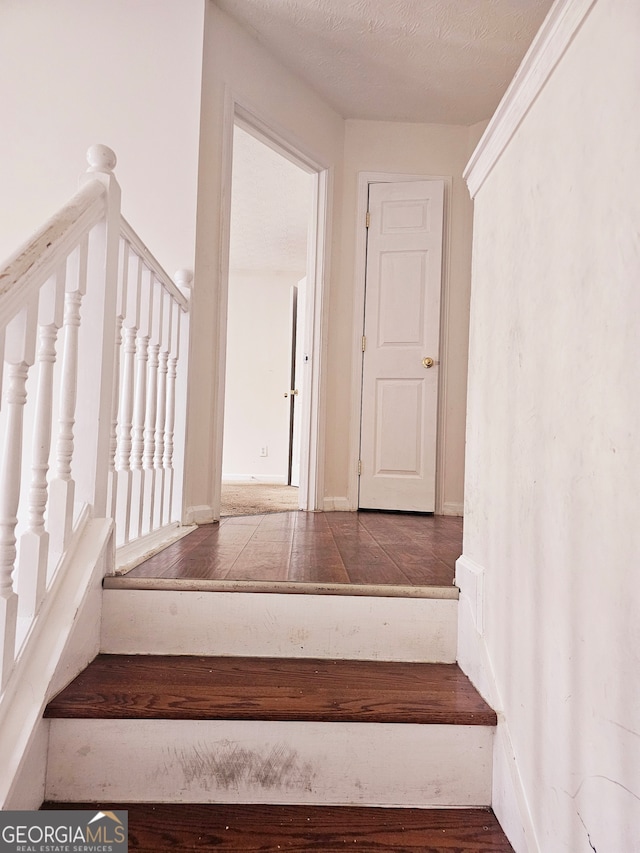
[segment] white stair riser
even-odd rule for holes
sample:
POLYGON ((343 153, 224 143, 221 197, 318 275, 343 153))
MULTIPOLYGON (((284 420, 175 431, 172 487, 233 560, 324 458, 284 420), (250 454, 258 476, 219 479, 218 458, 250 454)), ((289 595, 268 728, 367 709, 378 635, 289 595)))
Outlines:
POLYGON ((138 590, 104 590, 101 651, 113 654, 180 654, 281 657, 331 658, 455 663, 456 657, 458 601, 450 599, 354 597, 325 595, 297 595, 262 593, 227 593, 138 590))
POLYGON ((487 806, 491 803, 492 727, 406 724, 229 721, 105 720, 52 719, 46 789, 46 798, 55 801, 98 801, 203 802, 402 806, 425 807, 487 806))

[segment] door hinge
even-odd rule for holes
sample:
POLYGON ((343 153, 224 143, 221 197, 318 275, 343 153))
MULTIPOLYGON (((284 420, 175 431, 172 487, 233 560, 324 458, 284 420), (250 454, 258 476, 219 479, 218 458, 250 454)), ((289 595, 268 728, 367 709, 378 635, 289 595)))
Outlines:
POLYGON ((371 216, 370 211, 367 211, 366 214, 366 228, 369 228, 370 226, 371 216))
POLYGON ((362 345, 362 352, 365 352, 366 348, 366 336, 363 335, 362 338, 361 347, 362 345))
POLYGON ((358 460, 357 467, 357 472, 359 476, 361 475, 362 471, 362 465, 361 460, 358 460))

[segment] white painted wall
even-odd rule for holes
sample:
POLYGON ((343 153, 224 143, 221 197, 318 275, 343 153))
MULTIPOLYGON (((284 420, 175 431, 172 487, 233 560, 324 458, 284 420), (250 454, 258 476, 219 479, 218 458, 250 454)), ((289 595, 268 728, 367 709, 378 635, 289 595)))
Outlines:
MULTIPOLYGON (((446 254, 449 271, 448 290, 443 296, 444 322, 441 353, 443 385, 441 390, 444 416, 443 447, 444 477, 441 501, 448 513, 461 514, 463 502, 464 450, 469 293, 470 289, 472 205, 461 174, 479 130, 460 126, 454 126, 349 120, 346 124, 343 230, 344 240, 340 268, 340 287, 332 291, 332 348, 330 354, 330 397, 341 412, 349 411, 352 395, 358 392, 346 379, 345 363, 350 365, 354 350, 353 326, 357 228, 365 227, 356 218, 358 173, 366 171, 453 177, 449 221, 451 241, 446 254)), ((348 446, 343 420, 334 424, 335 440, 327 464, 327 494, 344 495, 348 446)))
MULTIPOLYGON (((223 286, 228 237, 223 231, 224 212, 229 206, 232 120, 228 105, 233 96, 330 170, 330 235, 334 256, 339 251, 340 209, 332 200, 341 198, 341 175, 343 148, 343 120, 310 89, 265 51, 263 47, 209 0, 206 7, 201 140, 195 281, 191 360, 191 393, 188 406, 187 466, 185 490, 187 517, 212 518, 219 485, 220 460, 215 451, 222 431, 222 420, 215 420, 221 404, 217 397, 217 372, 224 359, 224 343, 217 335, 218 323, 226 311, 226 294, 223 286)), ((333 286, 332 274, 328 272, 329 287, 333 286)))
MULTIPOLYGON (((522 786, 523 804, 531 816, 530 850, 579 853, 640 850, 640 588, 638 584, 640 465, 640 241, 640 118, 638 113, 640 8, 635 0, 598 0, 476 198, 469 382, 464 556, 484 574, 484 637, 470 626, 464 594, 461 603, 460 662, 501 706, 522 786)), ((494 784, 494 806, 524 851, 524 837, 502 791, 512 787, 503 761, 494 784)))
POLYGON ((193 266, 194 250, 204 0, 81 0, 4 0, 0 5, 0 108, 2 127, 0 138, 0 261, 8 257, 77 190, 78 176, 86 169, 85 152, 90 145, 101 142, 113 148, 118 156, 117 177, 123 189, 123 213, 171 275, 177 268, 193 266))
POLYGON ((247 272, 233 271, 229 277, 228 332, 226 376, 223 478, 258 478, 264 481, 286 483, 288 470, 289 430, 289 400, 283 396, 289 387, 291 366, 290 358, 291 332, 290 305, 291 287, 296 285, 301 276, 294 273, 247 272), (268 456, 260 456, 261 447, 268 447, 268 456))

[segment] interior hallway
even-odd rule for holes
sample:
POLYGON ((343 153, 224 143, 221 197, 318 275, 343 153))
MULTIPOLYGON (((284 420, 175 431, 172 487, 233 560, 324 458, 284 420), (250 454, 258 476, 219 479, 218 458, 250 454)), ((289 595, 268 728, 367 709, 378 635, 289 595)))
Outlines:
POLYGON ((323 584, 382 585, 406 587, 449 586, 453 584, 456 560, 462 552, 462 519, 457 517, 429 516, 374 512, 343 512, 309 513, 296 511, 281 513, 223 518, 219 524, 203 526, 131 570, 125 577, 227 581, 258 581, 323 584))

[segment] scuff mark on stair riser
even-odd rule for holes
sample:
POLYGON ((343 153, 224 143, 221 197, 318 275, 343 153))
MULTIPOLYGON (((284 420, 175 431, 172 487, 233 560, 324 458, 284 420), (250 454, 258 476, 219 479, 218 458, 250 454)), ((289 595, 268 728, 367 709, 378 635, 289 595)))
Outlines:
POLYGON ((165 748, 165 760, 167 765, 177 764, 181 767, 186 785, 198 784, 205 790, 219 788, 227 790, 250 786, 258 786, 263 789, 289 790, 294 789, 311 791, 316 774, 310 761, 301 759, 299 753, 286 744, 278 744, 258 749, 253 749, 228 740, 215 744, 199 743, 190 748, 165 748))

